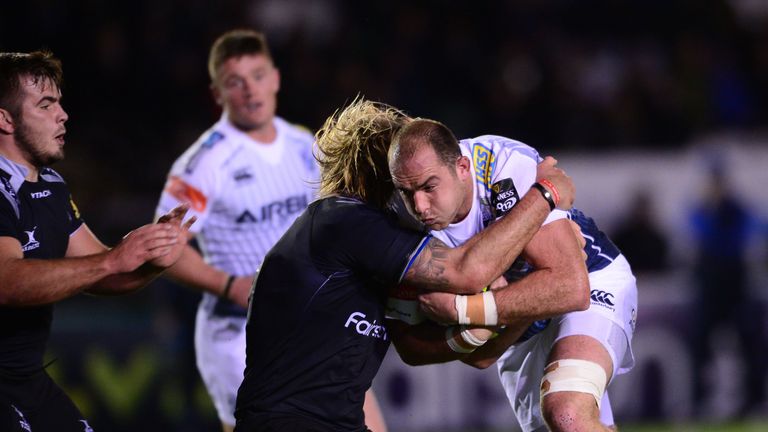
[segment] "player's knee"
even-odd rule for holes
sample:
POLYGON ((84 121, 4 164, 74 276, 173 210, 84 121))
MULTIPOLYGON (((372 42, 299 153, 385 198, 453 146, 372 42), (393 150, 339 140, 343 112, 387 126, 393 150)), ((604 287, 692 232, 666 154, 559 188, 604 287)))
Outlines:
POLYGON ((599 412, 599 408, 607 382, 607 377, 605 371, 599 364, 589 361, 577 359, 564 359, 552 362, 546 368, 541 383, 541 400, 542 414, 552 430, 557 431, 569 431, 581 428, 585 422, 590 422, 599 412), (574 394, 592 396, 586 404, 595 404, 588 410, 584 410, 585 397, 573 397, 574 394))
POLYGON ((563 392, 573 392, 586 393, 593 396, 598 407, 599 407, 607 384, 608 378, 604 369, 597 363, 590 361, 578 359, 562 359, 551 362, 545 369, 545 373, 541 381, 541 395, 542 401, 547 394, 563 392))
POLYGON ((585 414, 583 408, 577 401, 567 397, 563 392, 552 396, 542 401, 541 407, 543 417, 551 432, 564 432, 584 430, 585 420, 585 414))

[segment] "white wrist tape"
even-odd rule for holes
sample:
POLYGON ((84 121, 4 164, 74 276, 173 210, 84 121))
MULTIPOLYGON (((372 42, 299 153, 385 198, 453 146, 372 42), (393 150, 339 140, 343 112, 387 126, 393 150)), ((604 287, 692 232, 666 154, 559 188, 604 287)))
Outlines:
POLYGON ((451 326, 446 329, 446 342, 453 351, 464 354, 473 352, 479 347, 485 344, 486 340, 479 338, 472 334, 466 326, 451 326))
POLYGON ((459 327, 455 326, 451 326, 446 329, 446 333, 445 335, 448 346, 455 352, 463 354, 470 353, 474 351, 476 347, 467 346, 459 340, 457 333, 461 331, 462 326, 459 327))
POLYGON ((498 314, 495 299, 491 290, 483 292, 483 298, 485 317, 485 321, 484 325, 490 326, 494 326, 498 324, 498 314))
POLYGON ((457 322, 462 325, 470 324, 470 320, 467 314, 467 296, 463 295, 455 295, 455 305, 457 312, 458 317, 457 322))
POLYGON ((460 334, 462 339, 468 344, 476 348, 482 346, 487 340, 476 337, 469 329, 463 329, 460 334))
POLYGON ((605 371, 599 364, 589 361, 577 359, 565 359, 552 362, 545 369, 545 374, 542 378, 541 383, 541 392, 540 396, 542 401, 547 394, 566 391, 586 393, 593 395, 599 408, 608 381, 605 371))
POLYGON ((494 326, 498 324, 498 314, 495 299, 491 291, 486 291, 480 294, 468 295, 455 295, 455 305, 458 317, 457 322, 462 325, 475 325, 494 326))

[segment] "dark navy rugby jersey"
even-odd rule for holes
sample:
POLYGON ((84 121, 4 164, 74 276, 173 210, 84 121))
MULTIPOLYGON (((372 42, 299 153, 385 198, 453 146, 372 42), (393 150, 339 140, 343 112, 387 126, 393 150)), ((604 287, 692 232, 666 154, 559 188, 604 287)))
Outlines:
POLYGON ((587 255, 586 265, 589 273, 594 272, 602 269, 606 267, 616 259, 621 253, 617 246, 613 243, 607 235, 600 230, 593 219, 587 216, 578 209, 574 208, 568 211, 568 218, 577 223, 580 228, 586 243, 583 249, 587 255))
POLYGON ((296 417, 317 421, 318 425, 333 431, 364 431, 363 405, 365 392, 370 386, 390 343, 390 338, 384 325, 384 306, 387 290, 398 283, 409 263, 429 237, 424 233, 399 227, 396 219, 359 201, 341 197, 330 197, 313 202, 266 256, 256 281, 246 326, 247 350, 245 377, 238 393, 236 416, 239 424, 258 424, 267 418, 296 417))
MULTIPOLYGON (((41 169, 38 182, 25 182, 26 168, 0 157, 0 236, 16 238, 21 244, 25 258, 48 259, 65 257, 70 237, 83 223, 75 206, 65 182, 58 173, 48 168, 41 169)), ((43 306, 16 308, 0 306, 0 376, 25 376, 40 370, 52 320, 52 304, 43 306)))

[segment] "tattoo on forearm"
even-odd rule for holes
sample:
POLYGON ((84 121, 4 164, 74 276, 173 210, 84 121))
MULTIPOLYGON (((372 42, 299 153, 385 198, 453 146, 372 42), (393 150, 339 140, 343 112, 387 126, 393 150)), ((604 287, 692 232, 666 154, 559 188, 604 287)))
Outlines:
POLYGON ((438 239, 432 237, 424 249, 419 255, 411 268, 408 272, 407 277, 415 282, 431 286, 435 289, 444 289, 449 287, 449 281, 446 274, 446 267, 448 252, 450 248, 438 239))

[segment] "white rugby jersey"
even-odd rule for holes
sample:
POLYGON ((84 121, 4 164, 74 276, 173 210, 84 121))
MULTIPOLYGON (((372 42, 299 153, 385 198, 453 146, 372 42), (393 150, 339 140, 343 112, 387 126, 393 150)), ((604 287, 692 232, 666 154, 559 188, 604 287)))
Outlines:
MULTIPOLYGON (((480 137, 461 140, 459 144, 462 154, 470 159, 475 180, 474 197, 470 211, 462 221, 452 224, 440 231, 432 231, 433 236, 453 247, 459 246, 488 226, 493 221, 507 213, 528 191, 536 179, 537 165, 542 159, 536 150, 522 142, 499 136, 485 135, 480 137)), ((567 212, 555 208, 549 215, 543 224, 568 217, 567 212)))
MULTIPOLYGON (((462 154, 470 158, 475 181, 474 197, 470 211, 465 219, 440 231, 432 231, 433 236, 454 247, 462 244, 500 217, 509 212, 528 191, 536 180, 537 164, 543 160, 535 149, 521 142, 500 136, 485 135, 475 138, 466 139, 459 142, 462 154)), ((576 208, 565 211, 556 209, 551 212, 542 225, 567 217, 578 225, 585 240, 584 250, 587 255, 586 264, 589 272, 600 270, 610 264, 621 252, 600 229, 592 219, 576 208)), ((522 277, 533 269, 523 260, 519 258, 505 275, 509 281, 522 277)))
POLYGON ((270 144, 258 143, 230 123, 225 115, 208 130, 184 153, 173 164, 156 210, 157 217, 183 202, 191 203, 188 216, 198 216, 192 228, 206 262, 217 268, 237 276, 251 275, 257 270, 267 252, 315 197, 319 176, 319 169, 312 155, 313 135, 307 131, 276 117, 274 121, 277 131, 276 140, 270 144))

